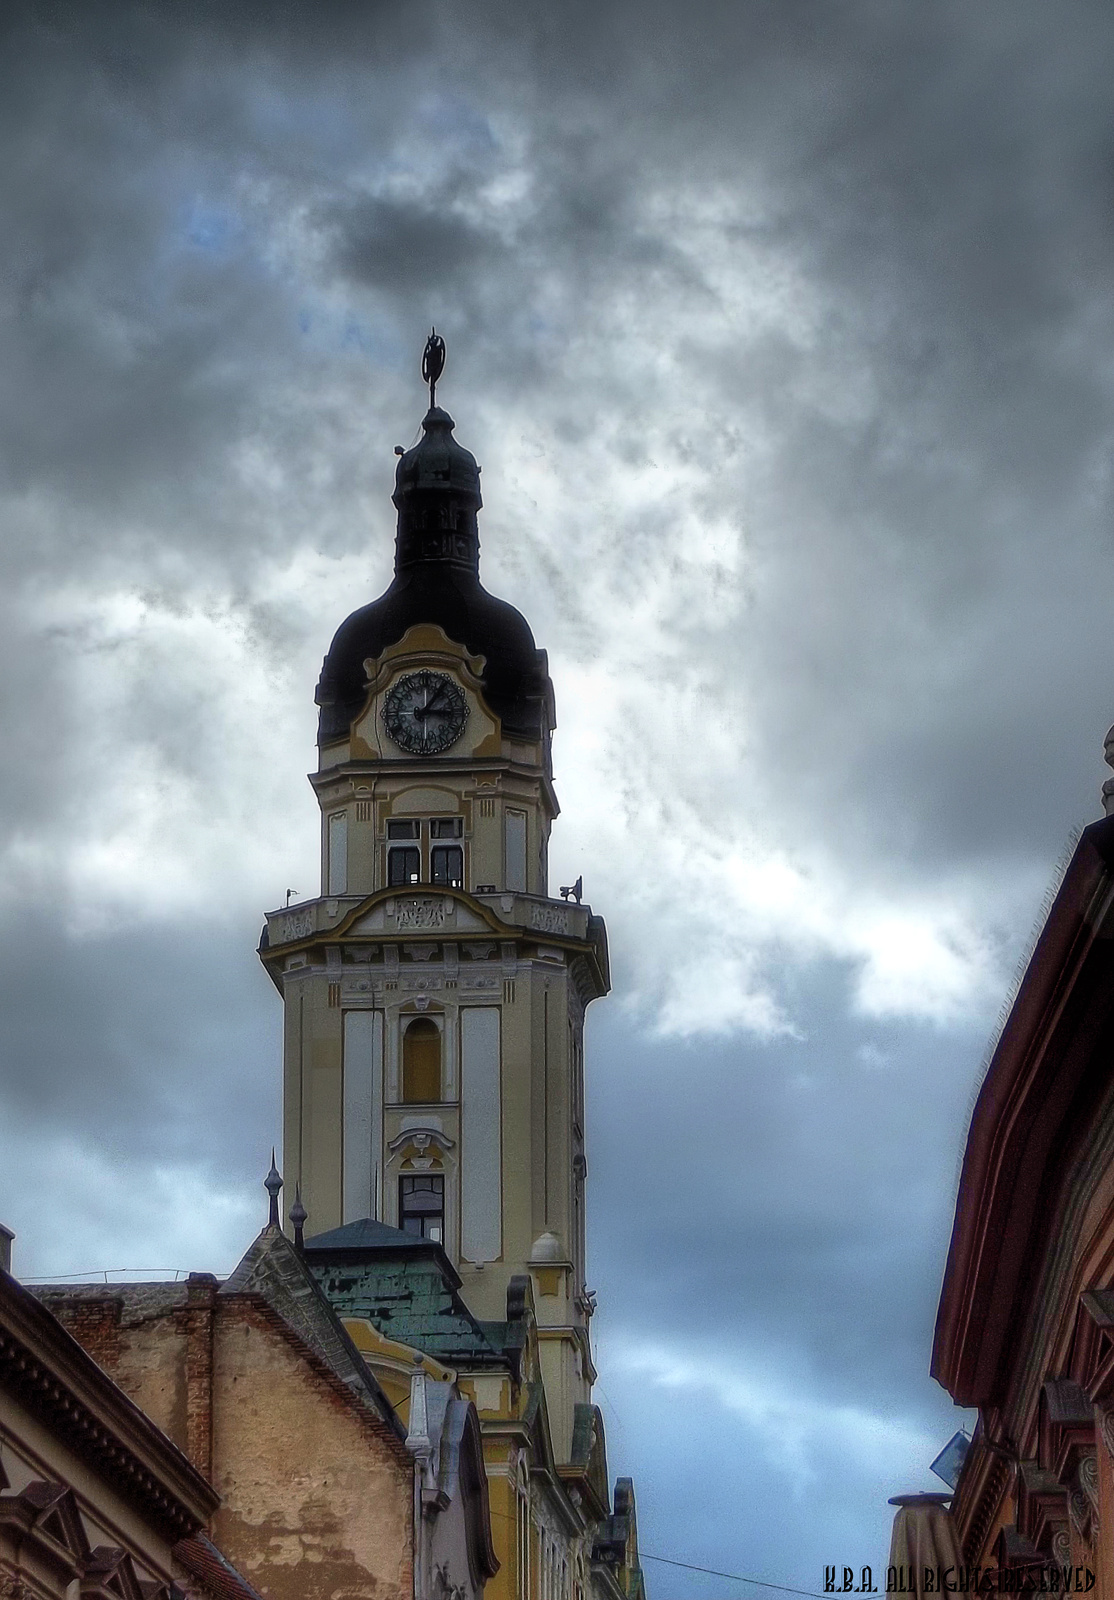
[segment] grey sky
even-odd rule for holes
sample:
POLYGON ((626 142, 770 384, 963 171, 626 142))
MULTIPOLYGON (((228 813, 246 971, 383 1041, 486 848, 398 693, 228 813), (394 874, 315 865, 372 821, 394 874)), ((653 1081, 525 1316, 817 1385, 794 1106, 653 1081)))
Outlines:
MULTIPOLYGON (((825 1563, 882 1560, 892 1492, 920 1487, 955 1418, 926 1372, 964 1118, 986 1041, 1069 831, 1098 813, 1102 738, 1114 714, 1111 515, 1114 19, 1107 4, 655 3, 190 5, 17 4, 0 21, 0 715, 4 1045, 0 1046, 0 1215, 17 1229, 24 1274, 127 1265, 227 1268, 259 1224, 259 1180, 278 1130, 278 1004, 253 955, 263 909, 316 889, 312 684, 334 627, 390 576, 392 446, 412 440, 424 406, 416 365, 431 321, 450 344, 440 396, 483 466, 482 570, 488 586, 521 606, 550 655, 558 697, 556 883, 578 875, 610 928, 617 993, 593 1021, 591 1223, 612 1467, 637 1475, 646 1550, 815 1589, 825 1563)), ((650 1565, 655 1597, 721 1596, 724 1584, 650 1565)))

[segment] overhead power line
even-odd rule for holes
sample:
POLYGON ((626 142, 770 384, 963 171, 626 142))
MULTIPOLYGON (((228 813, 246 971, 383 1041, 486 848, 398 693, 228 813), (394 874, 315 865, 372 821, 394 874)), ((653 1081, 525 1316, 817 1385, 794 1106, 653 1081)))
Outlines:
POLYGON ((639 1551, 639 1561, 649 1560, 734 1581, 746 1583, 786 1593, 813 1597, 813 1600, 825 1600, 825 1596, 816 1591, 809 1591, 766 1581, 747 1576, 725 1572, 694 1564, 639 1551))

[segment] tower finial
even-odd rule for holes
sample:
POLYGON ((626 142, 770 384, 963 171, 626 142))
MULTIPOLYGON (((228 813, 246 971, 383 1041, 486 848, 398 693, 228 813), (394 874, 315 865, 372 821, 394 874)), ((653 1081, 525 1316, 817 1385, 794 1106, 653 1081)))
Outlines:
POLYGON ((300 1253, 304 1247, 304 1226, 308 1214, 302 1202, 300 1192, 300 1183, 296 1183, 295 1200, 289 1214, 294 1231, 294 1241, 295 1247, 300 1253))
POLYGON ((279 1195, 283 1185, 283 1181, 277 1169, 274 1146, 273 1146, 271 1167, 264 1183, 270 1198, 268 1225, 279 1226, 279 1195))
POLYGON ((436 334, 436 330, 433 326, 424 350, 422 361, 422 374, 430 389, 430 408, 434 409, 436 384, 443 371, 446 357, 446 349, 444 339, 436 334))

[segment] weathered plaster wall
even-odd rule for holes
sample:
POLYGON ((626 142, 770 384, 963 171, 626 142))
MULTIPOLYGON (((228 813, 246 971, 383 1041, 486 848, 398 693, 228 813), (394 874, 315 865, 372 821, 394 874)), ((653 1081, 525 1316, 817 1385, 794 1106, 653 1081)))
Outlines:
POLYGON ((412 1472, 401 1446, 392 1446, 355 1409, 340 1385, 308 1362, 262 1311, 247 1302, 231 1301, 221 1307, 214 1349, 214 1484, 224 1501, 215 1523, 216 1542, 270 1600, 331 1600, 358 1595, 381 1600, 412 1600, 412 1472))
POLYGON ((136 1404, 187 1454, 186 1337, 184 1307, 129 1324, 122 1319, 122 1304, 118 1298, 67 1300, 57 1294, 43 1297, 63 1325, 136 1404))
POLYGON ((271 1600, 412 1600, 413 1477, 410 1456, 382 1422, 358 1406, 345 1386, 261 1303, 249 1297, 219 1297, 214 1282, 190 1282, 187 1302, 132 1322, 133 1307, 121 1318, 120 1299, 51 1299, 55 1313, 133 1400, 204 1470, 223 1499, 212 1529, 214 1540, 239 1570, 271 1600))

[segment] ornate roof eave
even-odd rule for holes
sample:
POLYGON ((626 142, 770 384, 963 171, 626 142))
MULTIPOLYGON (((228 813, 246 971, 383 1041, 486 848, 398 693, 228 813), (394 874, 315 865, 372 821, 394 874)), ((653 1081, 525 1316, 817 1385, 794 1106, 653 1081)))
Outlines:
POLYGON ((219 1506, 219 1495, 170 1439, 128 1398, 58 1321, 32 1294, 8 1275, 0 1271, 0 1386, 64 1437, 72 1450, 108 1480, 173 1542, 205 1525, 219 1506))
MULTIPOLYGON (((422 928, 354 933, 355 925, 387 900, 440 898, 453 900, 480 918, 486 929, 500 941, 539 942, 587 962, 597 991, 589 998, 603 997, 611 987, 604 921, 589 912, 586 926, 587 938, 504 922, 493 908, 466 891, 441 886, 416 885, 411 888, 385 887, 353 904, 333 926, 277 943, 269 943, 269 925, 259 946, 258 955, 281 993, 282 977, 278 956, 284 961, 292 955, 358 938, 377 943, 417 942, 424 938, 464 942, 475 935, 451 929, 422 928)), ((334 900, 342 897, 319 897, 290 910, 303 913, 327 900, 334 900)), ((514 894, 515 899, 537 900, 541 897, 514 894)), ((553 902, 559 911, 561 902, 553 902)))
POLYGON ((559 1465, 554 1471, 569 1494, 574 1489, 581 1495, 584 1506, 583 1515, 589 1523, 604 1519, 609 1513, 610 1508, 606 1501, 601 1501, 585 1467, 571 1465, 559 1465))
POLYGON ((1001 1368, 1010 1328, 1016 1328, 1018 1296, 1026 1279, 1036 1280, 1054 1198, 1047 1185, 1066 1176, 1099 1096, 1109 1085, 1107 1045, 1114 1045, 1114 820, 1113 816, 1088 827, 1079 841, 1025 972, 978 1095, 967 1140, 952 1236, 936 1325, 931 1372, 961 1406, 992 1404, 1008 1375, 1001 1368))
POLYGON ((480 757, 443 754, 427 765, 410 757, 386 757, 372 761, 353 757, 310 773, 308 778, 318 798, 339 780, 349 780, 353 786, 353 798, 363 798, 357 793, 356 780, 401 776, 431 781, 455 773, 510 773, 514 776, 539 783, 551 818, 555 820, 561 811, 553 779, 543 765, 500 754, 480 757))
POLYGON ((1015 1464, 1007 1451, 990 1444, 980 1422, 965 1459, 951 1504, 952 1513, 966 1561, 974 1563, 982 1550, 985 1538, 999 1511, 1002 1500, 1012 1480, 1015 1464))

